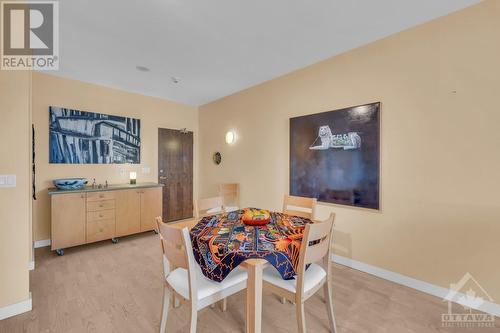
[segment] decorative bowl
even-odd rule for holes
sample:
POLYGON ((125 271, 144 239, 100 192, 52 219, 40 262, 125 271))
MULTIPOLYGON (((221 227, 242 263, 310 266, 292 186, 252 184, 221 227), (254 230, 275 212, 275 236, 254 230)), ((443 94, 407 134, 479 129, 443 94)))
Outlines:
POLYGON ((61 179, 57 179, 53 180, 53 184, 59 189, 64 190, 75 190, 83 188, 88 182, 86 178, 65 178, 61 179))
POLYGON ((269 222, 271 217, 269 211, 265 210, 258 209, 252 208, 245 208, 242 216, 242 220, 244 224, 251 226, 261 226, 265 225, 269 222))

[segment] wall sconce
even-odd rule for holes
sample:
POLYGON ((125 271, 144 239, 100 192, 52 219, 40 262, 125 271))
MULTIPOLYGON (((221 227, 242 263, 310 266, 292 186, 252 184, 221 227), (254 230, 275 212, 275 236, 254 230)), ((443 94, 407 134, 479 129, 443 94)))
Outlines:
POLYGON ((136 172, 130 172, 130 184, 134 185, 136 184, 137 174, 136 172))
POLYGON ((235 141, 235 133, 232 131, 228 131, 225 136, 225 139, 226 143, 230 145, 234 143, 235 141))

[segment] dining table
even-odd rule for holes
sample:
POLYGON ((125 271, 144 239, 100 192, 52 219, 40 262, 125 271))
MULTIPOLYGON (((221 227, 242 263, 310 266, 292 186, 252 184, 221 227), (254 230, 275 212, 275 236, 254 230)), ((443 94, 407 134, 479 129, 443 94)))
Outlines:
POLYGON ((309 219, 277 212, 270 212, 270 219, 267 224, 260 226, 246 225, 242 218, 244 209, 232 212, 205 216, 200 219, 192 219, 170 224, 175 227, 182 228, 187 227, 190 231, 191 240, 193 247, 193 254, 203 273, 209 279, 220 282, 236 267, 241 266, 247 270, 248 275, 246 295, 246 333, 261 333, 263 272, 265 266, 272 265, 277 269, 283 279, 294 279, 298 265, 300 249, 304 228, 307 223, 313 223, 309 219))

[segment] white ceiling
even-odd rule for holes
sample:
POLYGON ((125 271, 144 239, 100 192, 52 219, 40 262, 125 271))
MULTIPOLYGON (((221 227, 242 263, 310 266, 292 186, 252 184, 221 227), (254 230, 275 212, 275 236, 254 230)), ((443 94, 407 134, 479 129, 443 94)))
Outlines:
POLYGON ((60 71, 52 74, 168 99, 196 106, 206 103, 389 35, 479 2, 479 0, 190 0, 62 0, 60 4, 60 71), (149 72, 137 71, 137 65, 151 68, 149 72), (175 85, 170 77, 179 77, 182 81, 175 85))

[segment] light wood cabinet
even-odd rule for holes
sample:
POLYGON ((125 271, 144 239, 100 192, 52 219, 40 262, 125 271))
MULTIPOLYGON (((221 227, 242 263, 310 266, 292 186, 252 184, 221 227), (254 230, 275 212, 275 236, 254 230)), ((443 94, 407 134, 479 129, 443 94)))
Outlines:
POLYGON ((116 234, 118 237, 135 233, 139 233, 141 230, 141 203, 140 190, 134 190, 123 190, 115 192, 116 216, 116 234))
POLYGON ((115 207, 115 200, 104 200, 100 201, 87 201, 87 212, 97 211, 110 209, 114 209, 115 207))
POLYGON ((115 234, 115 219, 103 219, 105 220, 87 221, 87 243, 95 242, 103 240, 110 239, 114 238, 115 234))
POLYGON ((156 222, 155 218, 162 215, 162 188, 158 187, 159 188, 149 188, 141 190, 141 231, 145 231, 152 230, 156 229, 156 222))
POLYGON ((74 193, 70 194, 58 195, 52 196, 51 227, 51 246, 52 250, 79 245, 86 243, 86 198, 85 193, 74 193))
POLYGON ((155 217, 162 215, 162 188, 157 185, 147 185, 151 187, 140 187, 132 189, 123 189, 117 188, 94 192, 68 193, 63 193, 55 191, 51 192, 52 212, 52 250, 56 250, 62 256, 64 248, 108 239, 117 240, 114 238, 156 229, 155 217))
POLYGON ((87 193, 87 202, 96 201, 110 200, 115 198, 115 192, 113 191, 106 191, 104 192, 95 192, 87 193))

